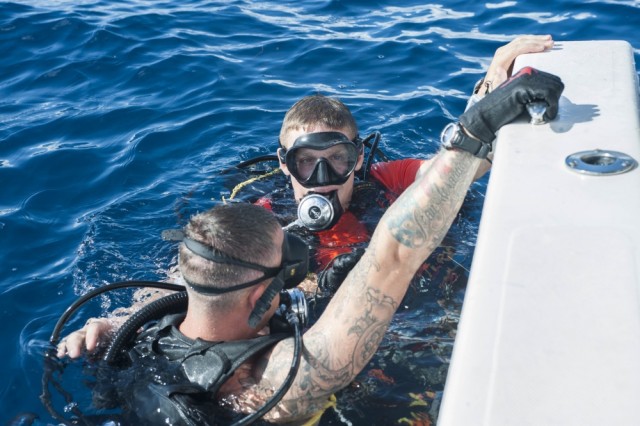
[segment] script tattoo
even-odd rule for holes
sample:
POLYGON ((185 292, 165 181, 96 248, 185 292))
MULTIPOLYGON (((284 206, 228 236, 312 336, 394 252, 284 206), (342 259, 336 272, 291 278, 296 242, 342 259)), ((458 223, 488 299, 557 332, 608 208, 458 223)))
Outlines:
POLYGON ((428 170, 420 174, 419 178, 397 201, 392 207, 394 213, 387 222, 390 231, 396 240, 407 247, 418 248, 430 243, 435 248, 442 240, 446 234, 466 194, 466 190, 472 177, 470 163, 475 160, 469 155, 446 156, 440 154, 434 158, 433 163, 428 170), (416 205, 414 198, 425 194, 427 201, 422 205, 416 205))

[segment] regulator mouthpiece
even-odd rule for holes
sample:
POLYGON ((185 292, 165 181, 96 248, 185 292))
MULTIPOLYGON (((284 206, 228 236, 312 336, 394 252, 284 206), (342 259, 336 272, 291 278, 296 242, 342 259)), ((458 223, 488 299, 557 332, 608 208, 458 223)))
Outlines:
POLYGON ((310 193, 301 200, 298 207, 298 219, 304 226, 313 231, 317 231, 327 229, 331 227, 336 223, 343 212, 336 190, 328 194, 310 193))
POLYGON ((293 289, 283 290, 280 293, 280 304, 269 323, 270 331, 273 333, 292 331, 295 325, 291 322, 293 316, 302 329, 308 325, 309 312, 308 303, 302 290, 298 288, 293 289))

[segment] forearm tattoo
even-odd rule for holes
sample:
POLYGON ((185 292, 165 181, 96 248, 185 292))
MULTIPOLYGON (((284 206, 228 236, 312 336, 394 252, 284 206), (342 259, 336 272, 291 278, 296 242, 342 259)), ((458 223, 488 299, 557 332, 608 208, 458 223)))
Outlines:
POLYGON ((376 310, 383 309, 393 312, 397 309, 397 303, 390 297, 383 294, 377 289, 368 288, 366 295, 367 302, 366 309, 363 314, 349 330, 349 333, 358 336, 358 342, 353 353, 353 358, 357 366, 364 366, 375 353, 385 333, 388 323, 387 321, 381 321, 376 315, 376 310))
MULTIPOLYGON (((378 239, 373 239, 365 253, 331 302, 331 319, 320 318, 327 321, 322 327, 309 330, 304 336, 303 358, 294 383, 284 399, 269 414, 267 418, 294 418, 311 414, 328 396, 347 386, 372 358, 383 338, 390 321, 400 302, 370 280, 380 272, 378 239), (337 330, 348 330, 340 339, 336 339, 330 334, 337 330)), ((442 241, 463 201, 477 167, 473 167, 475 159, 469 155, 438 155, 430 166, 416 181, 391 207, 384 220, 393 238, 406 247, 418 250, 426 255, 442 241)), ((272 354, 268 369, 273 372, 287 371, 293 351, 293 341, 279 343, 272 354)))
POLYGON ((476 168, 471 167, 474 158, 469 155, 446 156, 438 155, 429 169, 422 173, 411 187, 407 189, 391 208, 387 225, 394 238, 403 245, 410 248, 418 248, 428 244, 435 248, 442 241, 450 226, 465 197, 468 187, 473 178, 476 168), (425 200, 416 202, 416 198, 425 200))
MULTIPOLYGON (((344 312, 336 316, 342 320, 335 327, 348 326, 347 341, 338 343, 339 347, 323 332, 308 331, 304 337, 303 357, 295 382, 287 396, 279 405, 281 410, 292 416, 306 413, 321 401, 325 401, 328 396, 347 386, 372 358, 384 336, 391 317, 398 307, 398 302, 370 285, 367 280, 370 269, 380 269, 372 254, 361 259, 362 267, 354 269, 353 280, 350 276, 349 290, 347 294, 341 294, 342 299, 360 300, 363 308, 357 312, 344 312), (345 352, 344 348, 352 348, 350 352, 345 352)), ((278 352, 274 351, 272 359, 292 359, 282 353, 293 349, 279 345, 278 352)), ((288 361, 283 361, 277 368, 286 370, 288 361)))

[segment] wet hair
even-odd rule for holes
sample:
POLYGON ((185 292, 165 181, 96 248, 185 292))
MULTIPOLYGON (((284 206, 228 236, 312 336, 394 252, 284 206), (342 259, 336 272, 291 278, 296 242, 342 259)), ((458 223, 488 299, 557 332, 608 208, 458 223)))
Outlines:
MULTIPOLYGON (((232 203, 215 207, 205 212, 193 216, 185 228, 186 236, 237 259, 269 267, 278 266, 273 260, 278 258, 282 248, 274 241, 279 224, 273 213, 262 207, 246 203, 232 203)), ((180 244, 179 253, 179 267, 186 280, 195 284, 219 288, 224 288, 243 283, 260 277, 262 272, 240 266, 213 262, 200 257, 187 248, 184 244, 180 244)), ((230 300, 243 291, 235 291, 212 297, 222 300, 230 300)))
POLYGON ((335 130, 344 130, 350 132, 346 136, 352 139, 358 134, 358 130, 356 122, 351 112, 347 106, 336 98, 329 97, 319 94, 315 94, 301 99, 292 106, 285 115, 279 136, 281 141, 284 141, 288 133, 295 130, 302 130, 306 132, 312 132, 316 127, 323 126, 335 130))

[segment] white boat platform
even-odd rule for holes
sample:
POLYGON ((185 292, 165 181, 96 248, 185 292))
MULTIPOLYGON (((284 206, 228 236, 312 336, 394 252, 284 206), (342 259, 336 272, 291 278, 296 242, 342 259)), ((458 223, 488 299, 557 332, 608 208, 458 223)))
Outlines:
POLYGON ((519 56, 514 67, 515 71, 526 65, 561 76, 565 86, 557 119, 542 125, 533 125, 524 119, 504 127, 499 134, 472 266, 438 420, 439 426, 500 425, 640 425, 640 169, 635 162, 640 161, 640 116, 637 74, 631 45, 624 41, 588 41, 584 42, 560 42, 549 52, 519 56))

